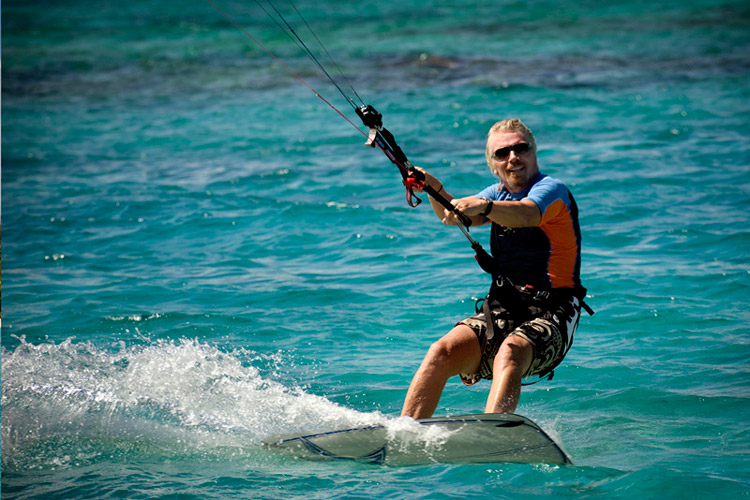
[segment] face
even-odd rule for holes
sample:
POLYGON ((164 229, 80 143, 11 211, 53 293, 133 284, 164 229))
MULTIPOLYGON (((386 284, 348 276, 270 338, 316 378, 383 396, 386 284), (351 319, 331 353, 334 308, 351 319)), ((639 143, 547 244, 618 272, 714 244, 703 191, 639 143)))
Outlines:
POLYGON ((490 155, 489 162, 491 170, 499 177, 506 189, 511 192, 519 192, 525 189, 538 172, 536 152, 532 149, 524 153, 520 153, 511 150, 506 158, 497 159, 493 156, 495 151, 506 147, 529 142, 522 131, 500 131, 493 134, 488 138, 487 149, 490 155))

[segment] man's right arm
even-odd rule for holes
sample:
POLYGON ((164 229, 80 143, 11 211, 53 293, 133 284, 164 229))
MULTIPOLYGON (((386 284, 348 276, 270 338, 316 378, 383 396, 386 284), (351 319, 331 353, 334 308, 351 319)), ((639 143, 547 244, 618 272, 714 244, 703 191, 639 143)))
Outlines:
MULTIPOLYGON (((429 186, 438 194, 445 198, 450 202, 454 197, 444 189, 443 183, 427 171, 419 167, 414 168, 424 175, 424 183, 429 186)), ((442 221, 444 217, 445 208, 435 199, 431 196, 428 197, 433 211, 438 218, 442 221)), ((415 188, 416 191, 420 192, 424 192, 424 190, 415 188)))
MULTIPOLYGON (((450 203, 455 199, 444 187, 441 181, 425 170, 416 166, 415 168, 425 175, 425 183, 431 187, 435 191, 436 195, 439 195, 450 203)), ((429 195, 431 207, 436 216, 446 225, 458 225, 457 218, 452 212, 448 210, 436 199, 429 195)), ((471 222, 471 226, 481 225, 484 221, 483 217, 472 217, 467 215, 471 222)), ((425 192, 421 189, 414 189, 419 192, 425 192)))

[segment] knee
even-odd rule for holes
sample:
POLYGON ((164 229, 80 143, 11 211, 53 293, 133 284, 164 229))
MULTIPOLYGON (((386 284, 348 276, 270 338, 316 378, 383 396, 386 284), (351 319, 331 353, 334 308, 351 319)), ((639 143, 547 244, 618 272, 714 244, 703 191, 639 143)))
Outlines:
POLYGON ((523 337, 513 335, 507 338, 500 347, 494 360, 493 367, 493 371, 501 371, 505 369, 521 370, 523 373, 527 370, 531 363, 533 356, 533 349, 531 343, 523 337))
POLYGON ((451 348, 448 342, 443 339, 441 339, 433 343, 432 343, 425 357, 425 361, 431 365, 436 366, 442 366, 448 363, 451 358, 451 348))
POLYGON ((431 345, 422 363, 421 369, 442 373, 450 376, 470 371, 478 366, 481 352, 477 338, 473 331, 469 327, 459 326, 431 345))

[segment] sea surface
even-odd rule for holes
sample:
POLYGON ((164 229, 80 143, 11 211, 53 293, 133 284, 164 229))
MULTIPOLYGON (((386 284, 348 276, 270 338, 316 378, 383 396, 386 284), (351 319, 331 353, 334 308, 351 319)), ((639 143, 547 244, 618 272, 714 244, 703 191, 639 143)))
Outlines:
MULTIPOLYGON (((269 435, 375 423, 395 427, 408 384, 429 345, 469 313, 490 284, 460 230, 442 225, 425 205, 409 208, 397 168, 379 151, 364 147, 365 136, 289 72, 295 73, 356 125, 359 121, 351 106, 291 37, 253 1, 216 0, 247 35, 206 1, 10 1, 2 9, 2 499, 323 499, 748 498, 750 492, 750 5, 744 0, 653 0, 405 1, 273 0, 347 96, 375 106, 411 161, 437 175, 453 195, 471 195, 494 182, 483 158, 486 131, 496 120, 520 116, 536 133, 541 170, 566 182, 579 202, 583 240, 582 278, 596 315, 583 317, 572 349, 551 380, 525 388, 517 412, 538 422, 571 455, 572 466, 503 464, 390 467, 348 462, 308 462, 278 455, 260 444, 269 435), (248 35, 263 43, 288 69, 260 48, 248 35), (295 12, 295 5, 331 57, 295 12)), ((490 383, 466 387, 456 378, 447 385, 436 415, 481 413, 490 383)), ((487 245, 489 228, 475 228, 470 234, 487 245)))

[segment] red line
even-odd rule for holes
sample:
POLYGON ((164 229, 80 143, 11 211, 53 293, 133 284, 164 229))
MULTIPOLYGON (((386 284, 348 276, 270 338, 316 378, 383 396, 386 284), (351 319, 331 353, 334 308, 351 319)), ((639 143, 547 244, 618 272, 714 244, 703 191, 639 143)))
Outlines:
MULTIPOLYGON (((363 135, 369 138, 369 134, 365 132, 356 124, 340 111, 336 107, 323 97, 303 79, 260 42, 248 32, 244 28, 225 12, 218 7, 212 0, 207 0, 213 7, 235 26, 283 67, 300 81, 318 97, 348 122, 363 135)), ((377 145, 395 165, 405 173, 409 173, 409 169, 395 158, 392 154, 377 141, 375 141, 375 145, 377 145)))

